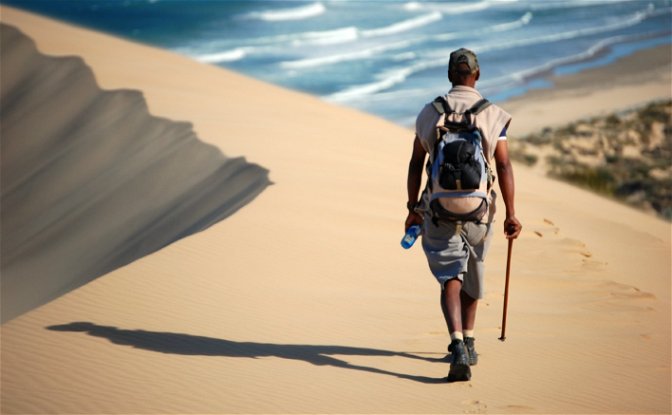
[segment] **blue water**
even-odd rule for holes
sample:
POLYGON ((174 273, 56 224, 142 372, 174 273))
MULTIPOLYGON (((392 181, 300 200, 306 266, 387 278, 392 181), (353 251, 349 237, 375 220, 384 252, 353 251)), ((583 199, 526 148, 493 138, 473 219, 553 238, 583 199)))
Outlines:
POLYGON ((369 112, 403 125, 410 125, 423 104, 449 89, 446 68, 449 52, 460 47, 468 47, 478 54, 482 75, 477 87, 495 103, 531 90, 550 86, 547 75, 572 73, 613 62, 617 58, 653 46, 672 43, 672 0, 495 0, 434 2, 428 1, 361 1, 355 0, 287 1, 117 0, 4 0, 5 3, 141 42, 169 49, 207 63, 224 67, 273 83, 319 96, 325 100, 369 112))

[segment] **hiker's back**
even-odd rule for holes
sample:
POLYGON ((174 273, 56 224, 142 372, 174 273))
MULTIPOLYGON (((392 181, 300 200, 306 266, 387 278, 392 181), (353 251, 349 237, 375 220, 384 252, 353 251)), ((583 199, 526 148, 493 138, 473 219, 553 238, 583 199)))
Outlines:
POLYGON ((444 97, 437 97, 432 104, 440 116, 436 127, 437 131, 433 154, 428 165, 428 178, 427 190, 432 220, 436 222, 440 220, 480 222, 488 211, 490 200, 489 193, 494 177, 483 150, 483 134, 475 124, 476 117, 486 108, 491 105, 486 99, 482 99, 463 111, 454 110, 444 97))
MULTIPOLYGON (((496 105, 487 105, 483 108, 474 108, 475 104, 485 100, 476 89, 465 86, 456 86, 444 97, 447 109, 440 111, 434 102, 426 105, 419 115, 416 122, 416 132, 421 143, 429 155, 432 166, 428 166, 429 192, 425 192, 425 208, 430 208, 433 202, 434 211, 439 211, 446 220, 480 221, 487 212, 493 176, 489 174, 490 166, 494 166, 493 160, 498 138, 510 119, 509 115, 496 105), (441 164, 446 165, 444 156, 451 141, 470 142, 469 149, 459 144, 453 144, 473 156, 472 167, 462 165, 458 166, 459 172, 444 174, 444 182, 437 187, 436 180, 440 180, 439 170, 441 164), (453 198, 443 198, 442 202, 435 202, 440 196, 436 196, 437 191, 446 196, 455 196, 460 192, 463 199, 453 198), (475 177, 479 184, 463 181, 462 174, 468 177, 475 177), (478 112, 467 121, 464 115, 470 111, 478 112), (459 133, 460 125, 473 126, 459 133), (480 170, 477 177, 470 174, 476 170, 480 170), (441 208, 451 213, 441 212, 441 208), (439 146, 442 153, 438 155, 439 146), (435 193, 433 199, 431 193, 435 193)), ((451 170, 454 166, 448 166, 442 170, 451 170)))

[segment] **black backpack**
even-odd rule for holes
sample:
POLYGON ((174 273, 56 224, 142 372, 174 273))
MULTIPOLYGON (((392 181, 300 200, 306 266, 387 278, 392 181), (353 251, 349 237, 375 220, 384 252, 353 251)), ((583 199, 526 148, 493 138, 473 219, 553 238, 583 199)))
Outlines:
POLYGON ((493 175, 484 152, 482 143, 483 137, 481 132, 474 124, 475 117, 491 104, 487 99, 481 99, 464 113, 457 113, 451 109, 444 97, 438 97, 433 101, 433 106, 441 116, 437 128, 437 137, 434 147, 433 157, 429 159, 428 172, 429 205, 434 223, 439 220, 458 221, 480 221, 488 210, 489 204, 488 194, 494 179, 493 175))

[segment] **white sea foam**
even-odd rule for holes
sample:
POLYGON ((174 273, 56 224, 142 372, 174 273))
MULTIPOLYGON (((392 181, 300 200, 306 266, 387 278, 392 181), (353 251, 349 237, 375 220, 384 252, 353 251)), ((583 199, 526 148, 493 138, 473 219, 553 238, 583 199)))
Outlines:
MULTIPOLYGON (((433 12, 408 19, 386 26, 378 28, 361 30, 354 26, 344 27, 330 30, 293 33, 240 40, 240 45, 269 45, 285 43, 293 47, 310 46, 308 45, 325 46, 353 42, 362 38, 382 37, 410 31, 441 20, 443 15, 439 12, 433 12)), ((501 24, 479 30, 479 32, 486 31, 504 31, 516 29, 529 23, 532 18, 532 13, 527 12, 520 18, 514 21, 501 24)), ((420 35, 407 40, 410 46, 429 40, 444 41, 464 37, 464 33, 450 33, 439 35, 420 35)), ((268 48, 264 50, 270 51, 272 49, 268 48)))
POLYGON ((349 42, 359 39, 359 34, 356 27, 345 27, 338 29, 325 31, 307 32, 296 34, 291 41, 292 46, 313 45, 331 45, 349 42))
MULTIPOLYGON (((427 97, 428 93, 427 89, 423 88, 410 88, 406 89, 403 89, 391 91, 378 92, 374 94, 366 96, 366 103, 378 103, 402 100, 412 98, 418 98, 427 97)), ((332 102, 338 102, 333 100, 332 100, 332 102)))
MULTIPOLYGON (((391 88, 401 83, 414 74, 428 69, 445 66, 450 50, 437 50, 426 54, 423 59, 404 68, 387 71, 378 76, 375 82, 351 87, 325 97, 329 101, 343 103, 350 103, 362 100, 369 96, 391 88)), ((527 39, 522 39, 474 47, 480 54, 489 50, 499 49, 499 50, 516 47, 547 43, 600 33, 631 26, 640 22, 654 11, 650 6, 646 9, 636 13, 627 19, 608 25, 565 32, 527 39)), ((607 38, 597 43, 589 49, 578 54, 551 60, 539 66, 512 74, 480 84, 486 87, 490 85, 504 84, 514 82, 518 83, 537 74, 550 70, 558 66, 590 58, 612 44, 625 41, 628 37, 624 35, 607 38)))
MULTIPOLYGON (((444 41, 464 37, 465 33, 450 33, 445 35, 422 36, 403 41, 352 52, 298 60, 282 62, 281 67, 287 69, 297 69, 308 68, 370 58, 375 55, 396 49, 405 48, 430 40, 437 40, 444 41)), ((334 94, 328 97, 329 100, 341 102, 356 99, 360 96, 385 90, 403 81, 412 74, 428 69, 446 65, 446 57, 450 52, 441 50, 430 54, 429 60, 419 61, 404 69, 385 73, 379 77, 380 79, 373 83, 356 86, 334 94)), ((532 18, 532 13, 528 12, 515 21, 501 24, 482 30, 489 31, 503 31, 516 29, 529 23, 532 18)), ((402 59, 391 58, 393 61, 406 59, 409 55, 403 53, 394 56, 401 56, 402 59)))
POLYGON ((404 4, 403 8, 409 11, 428 10, 437 11, 446 14, 455 15, 459 14, 475 12, 484 10, 490 7, 495 3, 491 0, 487 1, 481 1, 474 3, 470 3, 462 2, 458 3, 422 2, 411 2, 404 4))
POLYGON ((433 67, 446 65, 446 60, 444 56, 443 58, 437 60, 417 62, 404 68, 398 68, 386 71, 376 77, 376 81, 371 83, 353 86, 328 96, 324 97, 327 101, 340 103, 353 102, 366 98, 371 95, 384 91, 404 82, 409 77, 414 74, 433 67))
POLYGON ((403 8, 406 10, 411 11, 415 11, 419 10, 423 7, 421 3, 413 1, 414 2, 409 2, 405 4, 404 4, 403 8))
POLYGON ((296 46, 301 45, 318 44, 335 44, 347 42, 356 39, 357 35, 357 28, 352 26, 329 30, 319 31, 313 31, 283 34, 253 38, 241 39, 236 42, 240 45, 266 45, 291 44, 296 46))
POLYGON ((239 17, 243 19, 254 19, 272 22, 279 21, 302 20, 318 16, 322 14, 326 11, 326 7, 320 2, 315 3, 298 7, 281 10, 271 10, 251 12, 240 16, 239 17))
MULTIPOLYGON (((468 38, 473 36, 471 35, 477 35, 486 33, 503 32, 518 29, 530 23, 533 17, 532 12, 526 12, 525 14, 515 21, 497 24, 489 27, 480 28, 476 31, 470 32, 456 32, 436 35, 428 36, 426 40, 438 41, 443 42, 461 38, 468 38)), ((445 51, 440 52, 445 54, 445 51)))
POLYGON ((232 62, 240 60, 246 57, 247 53, 246 48, 236 48, 236 49, 215 53, 205 54, 195 57, 198 61, 206 63, 219 63, 232 62))
POLYGON ((391 56, 391 60, 396 62, 401 61, 406 61, 415 59, 418 55, 414 52, 403 52, 398 54, 391 56))
POLYGON ((610 4, 632 2, 634 0, 607 0, 609 1, 601 0, 545 0, 547 1, 532 2, 529 6, 533 11, 540 10, 544 10, 565 9, 581 7, 604 6, 610 4))
POLYGON ((350 102, 358 99, 387 89, 406 80, 411 73, 410 69, 406 68, 387 72, 386 76, 381 77, 381 79, 375 82, 351 87, 344 90, 325 97, 327 101, 339 103, 350 102))
POLYGON ((415 29, 437 21, 441 20, 443 16, 440 12, 434 12, 419 16, 376 29, 362 30, 361 33, 363 37, 367 37, 384 36, 401 33, 415 29))
POLYGON ((243 42, 250 44, 283 43, 288 42, 293 46, 316 45, 331 45, 352 42, 362 38, 368 38, 392 35, 410 31, 428 24, 441 20, 442 14, 438 12, 430 13, 405 20, 386 26, 378 28, 361 30, 353 26, 346 27, 330 30, 306 32, 243 40, 243 42))
MULTIPOLYGON (((565 40, 570 40, 578 38, 622 29, 633 26, 640 23, 648 17, 656 13, 654 8, 649 5, 647 8, 637 12, 624 19, 611 23, 569 31, 536 36, 527 38, 514 39, 477 44, 470 47, 480 54, 488 51, 509 49, 517 47, 530 46, 537 45, 565 40)), ((441 56, 448 56, 450 50, 443 49, 431 51, 424 56, 435 58, 441 56)))
POLYGON ((283 69, 294 69, 311 68, 326 65, 358 60, 369 58, 390 50, 401 49, 408 47, 411 44, 407 41, 401 41, 377 46, 369 48, 337 54, 316 57, 290 61, 281 62, 280 65, 283 69))
POLYGON ((527 11, 521 18, 513 22, 499 24, 493 26, 489 28, 489 31, 494 32, 500 32, 518 29, 530 23, 533 17, 533 13, 527 11))

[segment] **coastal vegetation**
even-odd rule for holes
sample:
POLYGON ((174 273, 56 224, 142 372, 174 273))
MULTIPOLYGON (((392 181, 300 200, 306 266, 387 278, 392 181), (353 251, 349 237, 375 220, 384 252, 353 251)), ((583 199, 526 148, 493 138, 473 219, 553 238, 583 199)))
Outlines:
POLYGON ((551 176, 620 200, 628 204, 656 214, 672 221, 672 101, 652 102, 643 107, 609 115, 582 120, 557 128, 546 128, 537 133, 510 141, 512 158, 529 166, 534 166, 551 176))

